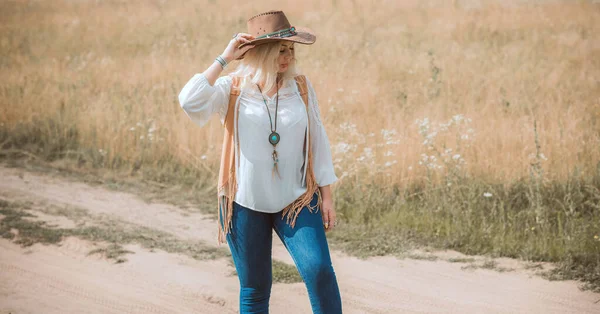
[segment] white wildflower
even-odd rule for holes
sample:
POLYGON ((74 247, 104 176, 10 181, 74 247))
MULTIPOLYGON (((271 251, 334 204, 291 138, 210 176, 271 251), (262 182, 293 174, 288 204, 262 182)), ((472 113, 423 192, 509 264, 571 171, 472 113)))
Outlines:
POLYGON ((420 130, 428 130, 430 127, 430 123, 429 118, 425 118, 422 120, 418 119, 414 122, 417 124, 418 124, 420 130))
POLYGON ((457 114, 459 115, 454 115, 452 118, 453 121, 457 123, 460 122, 464 120, 464 116, 461 114, 457 114))
POLYGON ((384 141, 386 141, 386 145, 400 144, 399 143, 401 142, 397 139, 395 139, 396 134, 397 136, 397 131, 394 129, 386 130, 388 129, 382 129, 381 131, 384 141))
POLYGON ((352 146, 350 144, 342 142, 338 143, 334 146, 335 155, 336 154, 344 154, 350 151, 352 146))
POLYGON ((397 131, 394 129, 386 130, 388 129, 381 129, 381 133, 385 139, 389 138, 389 137, 397 134, 397 131))
POLYGON ((356 134, 358 133, 357 131, 356 124, 345 122, 341 124, 340 123, 340 128, 348 133, 352 134, 356 134))

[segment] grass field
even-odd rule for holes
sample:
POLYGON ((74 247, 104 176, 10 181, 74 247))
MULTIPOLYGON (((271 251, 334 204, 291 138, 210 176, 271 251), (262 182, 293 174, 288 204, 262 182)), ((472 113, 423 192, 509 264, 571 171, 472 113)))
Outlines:
POLYGON ((340 180, 335 187, 336 207, 345 223, 331 235, 333 240, 358 254, 389 254, 407 241, 463 251, 561 263, 553 278, 579 278, 600 292, 600 21, 600 4, 593 1, 382 1, 378 3, 351 1, 270 2, 261 0, 245 4, 229 1, 3 1, 0 5, 0 113, 0 145, 2 159, 29 158, 47 162, 68 162, 80 172, 101 171, 180 187, 179 193, 215 208, 215 185, 223 133, 216 117, 203 129, 194 125, 179 107, 176 96, 193 73, 202 72, 225 47, 232 34, 244 30, 246 17, 275 7, 284 10, 294 25, 311 27, 318 35, 315 45, 297 47, 298 66, 314 83, 340 180))

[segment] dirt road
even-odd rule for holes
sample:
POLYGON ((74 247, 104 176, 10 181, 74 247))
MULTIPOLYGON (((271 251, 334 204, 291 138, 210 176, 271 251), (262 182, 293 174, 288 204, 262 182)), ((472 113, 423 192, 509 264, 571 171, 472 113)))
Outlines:
MULTIPOLYGON (((35 245, 23 248, 6 239, 0 239, 0 313, 24 314, 29 313, 238 313, 238 282, 226 257, 213 260, 196 260, 184 255, 146 249, 139 245, 125 245, 133 254, 127 254, 127 262, 117 264, 98 255, 87 255, 100 244, 69 236, 58 245, 35 245)), ((345 313, 600 313, 599 294, 580 291, 574 281, 551 282, 534 275, 522 266, 526 263, 510 259, 496 259, 500 266, 514 268, 511 272, 483 269, 466 270, 461 268, 464 264, 445 261, 448 257, 464 257, 461 253, 447 251, 435 253, 442 258, 434 261, 381 257, 362 260, 333 251, 332 259, 340 285, 345 313)), ((19 169, 0 167, 0 198, 10 201, 30 201, 84 208, 91 214, 102 215, 171 234, 183 240, 202 241, 215 247, 216 222, 199 213, 187 213, 172 205, 145 202, 135 195, 113 191, 51 175, 42 175, 19 169)), ((274 284, 271 299, 271 313, 311 313, 306 290, 302 283, 290 284, 274 284)), ((73 227, 69 218, 39 213, 38 218, 58 226, 73 227)), ((273 255, 277 260, 293 263, 287 252, 275 236, 273 255)))

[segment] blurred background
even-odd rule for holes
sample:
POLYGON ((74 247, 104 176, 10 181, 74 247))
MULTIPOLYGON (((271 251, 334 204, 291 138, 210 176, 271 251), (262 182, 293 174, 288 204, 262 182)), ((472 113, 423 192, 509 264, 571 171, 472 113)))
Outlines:
POLYGON ((283 10, 293 25, 310 27, 317 35, 317 42, 310 46, 297 45, 298 68, 312 80, 331 145, 339 180, 334 187, 336 207, 343 224, 330 236, 339 248, 362 255, 390 255, 407 243, 419 243, 471 253, 486 254, 560 263, 555 277, 582 279, 593 289, 600 292, 600 4, 596 1, 491 0, 359 1, 255 1, 244 3, 229 1, 77 1, 58 0, 52 1, 1 1, 0 6, 0 156, 9 163, 38 162, 67 171, 93 174, 102 178, 137 180, 158 183, 164 199, 183 199, 216 213, 216 184, 223 132, 217 117, 202 129, 193 124, 181 109, 176 96, 193 74, 203 72, 225 48, 234 33, 245 31, 248 17, 272 9, 283 10))

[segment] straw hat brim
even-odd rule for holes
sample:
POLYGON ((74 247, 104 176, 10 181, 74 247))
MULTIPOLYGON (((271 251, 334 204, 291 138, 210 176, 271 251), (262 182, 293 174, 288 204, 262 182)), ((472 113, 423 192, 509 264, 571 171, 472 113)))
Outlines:
MULTIPOLYGON (((255 46, 275 41, 288 41, 308 45, 312 44, 316 41, 316 37, 313 32, 309 29, 304 27, 296 27, 296 35, 288 37, 282 38, 275 37, 267 38, 256 39, 251 41, 247 43, 243 43, 243 44, 239 46, 240 49, 248 45, 255 45, 255 46)), ((240 56, 237 60, 243 59, 244 55, 240 56)))

